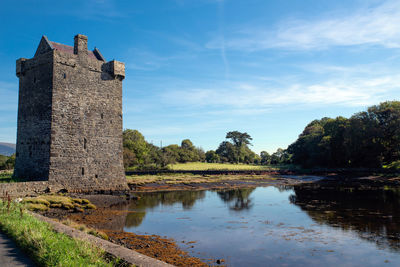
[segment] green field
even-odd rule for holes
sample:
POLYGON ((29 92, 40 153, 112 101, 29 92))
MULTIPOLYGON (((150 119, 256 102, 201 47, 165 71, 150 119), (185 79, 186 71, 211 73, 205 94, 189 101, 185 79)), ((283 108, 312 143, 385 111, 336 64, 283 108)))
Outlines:
POLYGON ((280 169, 281 166, 261 165, 236 164, 213 163, 195 162, 189 162, 187 163, 179 163, 171 165, 169 165, 170 169, 175 170, 275 170, 280 169))

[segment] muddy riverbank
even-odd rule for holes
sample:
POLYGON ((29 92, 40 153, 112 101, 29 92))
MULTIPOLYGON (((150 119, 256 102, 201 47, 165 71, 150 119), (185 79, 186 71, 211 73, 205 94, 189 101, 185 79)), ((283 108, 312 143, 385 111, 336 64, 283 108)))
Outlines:
MULTIPOLYGON (((168 263, 177 266, 209 266, 197 258, 189 256, 187 252, 180 249, 174 240, 156 235, 139 235, 132 233, 124 232, 124 228, 126 217, 130 212, 126 209, 127 203, 135 200, 129 199, 125 196, 102 195, 98 194, 96 195, 79 195, 80 197, 88 199, 97 206, 96 210, 87 210, 83 212, 75 212, 59 209, 52 209, 42 213, 43 215, 60 221, 71 220, 78 224, 82 224, 90 228, 93 228, 106 234, 109 241, 136 251, 143 254, 168 263)), ((76 198, 78 195, 74 195, 76 198)))

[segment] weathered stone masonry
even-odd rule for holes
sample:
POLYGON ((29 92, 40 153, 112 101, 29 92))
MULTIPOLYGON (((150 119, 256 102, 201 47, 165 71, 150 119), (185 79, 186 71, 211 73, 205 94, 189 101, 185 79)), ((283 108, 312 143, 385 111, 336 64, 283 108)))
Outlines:
POLYGON ((17 139, 15 176, 34 181, 47 181, 51 184, 71 190, 118 190, 127 188, 123 165, 122 140, 122 81, 125 76, 125 68, 123 63, 116 61, 106 62, 98 49, 87 51, 87 37, 83 35, 75 35, 73 47, 49 41, 44 35, 41 40, 35 55, 32 59, 21 58, 17 60, 16 73, 19 78, 19 95, 17 139))

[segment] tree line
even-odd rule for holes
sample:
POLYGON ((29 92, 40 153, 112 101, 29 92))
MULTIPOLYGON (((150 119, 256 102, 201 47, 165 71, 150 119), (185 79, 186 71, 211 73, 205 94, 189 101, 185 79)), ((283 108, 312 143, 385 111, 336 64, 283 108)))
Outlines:
POLYGON ((231 131, 226 134, 226 140, 222 141, 216 150, 211 150, 204 152, 200 147, 195 147, 189 139, 184 139, 180 145, 171 145, 161 148, 146 142, 142 134, 136 130, 125 130, 123 134, 124 138, 124 161, 125 167, 152 165, 162 167, 178 162, 193 162, 197 161, 213 163, 235 163, 268 165, 273 164, 294 164, 309 168, 315 167, 346 168, 362 167, 371 168, 378 168, 388 165, 389 167, 400 166, 400 101, 388 101, 369 107, 366 111, 357 113, 348 118, 343 117, 331 118, 326 117, 310 122, 296 140, 286 149, 278 148, 276 152, 270 154, 264 150, 258 155, 250 149, 252 138, 247 132, 231 131))
POLYGON ((388 101, 369 107, 367 111, 356 113, 348 119, 343 117, 331 118, 323 118, 319 120, 315 120, 308 124, 295 142, 290 145, 287 150, 291 157, 291 162, 307 167, 314 167, 318 166, 325 167, 375 167, 379 168, 385 165, 393 166, 400 163, 400 101, 388 101))
POLYGON ((205 161, 205 153, 202 148, 195 147, 189 139, 182 140, 181 145, 174 144, 163 147, 159 147, 147 142, 142 134, 136 130, 127 129, 123 131, 123 150, 124 166, 126 169, 131 167, 148 168, 164 168, 168 165, 178 162, 182 163, 189 162, 205 161))
POLYGON ((259 155, 252 151, 249 147, 251 144, 252 137, 246 132, 233 131, 226 133, 226 140, 221 142, 217 149, 205 152, 202 148, 194 146, 191 140, 187 139, 182 140, 181 145, 173 144, 163 147, 159 147, 147 142, 142 134, 137 130, 127 129, 123 131, 123 143, 124 165, 125 169, 134 168, 144 169, 159 168, 165 168, 170 164, 192 162, 226 163, 261 164, 276 164, 285 163, 286 157, 286 153, 283 149, 279 149, 270 156, 265 150, 259 155))

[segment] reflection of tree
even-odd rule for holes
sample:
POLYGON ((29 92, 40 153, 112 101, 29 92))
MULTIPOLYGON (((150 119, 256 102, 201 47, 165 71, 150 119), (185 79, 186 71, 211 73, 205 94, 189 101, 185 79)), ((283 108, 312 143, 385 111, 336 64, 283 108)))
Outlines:
POLYGON ((144 219, 146 214, 147 209, 156 207, 160 205, 173 205, 177 203, 180 203, 184 209, 191 209, 197 200, 205 197, 205 191, 174 191, 170 192, 163 192, 143 193, 138 195, 140 199, 130 202, 128 209, 133 212, 128 212, 126 219, 126 227, 136 227, 140 225, 144 219))
POLYGON ((279 192, 285 192, 291 190, 293 190, 293 186, 291 185, 277 185, 273 187, 277 188, 279 192))
POLYGON ((239 211, 244 210, 248 210, 252 208, 253 204, 251 198, 249 198, 250 194, 256 189, 254 188, 246 188, 244 189, 238 189, 219 191, 217 193, 220 198, 226 203, 228 203, 229 206, 231 210, 239 211))
POLYGON ((135 227, 139 226, 142 222, 146 214, 145 212, 130 212, 129 214, 128 212, 126 219, 125 226, 130 227, 135 227))
POLYGON ((391 188, 379 189, 368 189, 360 187, 356 188, 330 187, 322 186, 315 184, 294 186, 295 195, 291 195, 289 199, 292 203, 298 205, 302 210, 306 211, 311 218, 317 222, 348 230, 352 230, 357 232, 361 238, 374 242, 381 247, 389 247, 396 250, 400 250, 400 190, 391 188))
POLYGON ((145 193, 139 194, 139 199, 131 202, 129 205, 128 209, 133 211, 127 214, 126 221, 126 227, 135 227, 139 226, 142 222, 146 214, 147 209, 156 207, 160 205, 173 205, 181 202, 183 209, 191 209, 197 200, 205 198, 205 191, 173 191, 171 192, 163 192, 145 193))
POLYGON ((129 208, 136 210, 144 210, 147 208, 151 208, 155 207, 159 205, 173 205, 177 203, 181 203, 184 209, 191 209, 192 207, 198 199, 203 199, 205 196, 205 191, 174 191, 170 192, 164 192, 144 193, 139 195, 140 199, 134 202, 133 201, 129 208))

